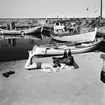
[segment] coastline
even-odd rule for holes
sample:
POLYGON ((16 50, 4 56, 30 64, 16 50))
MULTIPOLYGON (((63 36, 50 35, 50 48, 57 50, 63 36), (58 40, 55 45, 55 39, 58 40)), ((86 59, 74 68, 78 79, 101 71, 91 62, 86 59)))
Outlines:
MULTIPOLYGON (((8 62, 4 62, 0 63, 0 105, 49 105, 105 105, 105 88, 104 84, 100 81, 100 72, 102 68, 102 60, 100 57, 101 52, 93 52, 89 53, 86 53, 73 55, 76 62, 79 66, 79 69, 65 70, 61 70, 58 72, 45 73, 38 70, 33 70, 29 71, 24 69, 24 66, 26 62, 26 60, 14 61, 8 62), (15 74, 9 76, 11 77, 7 78, 6 78, 2 76, 2 72, 3 73, 8 71, 11 70, 15 71, 15 74)), ((52 62, 51 56, 46 58, 43 58, 37 59, 42 61, 43 62, 52 62)))

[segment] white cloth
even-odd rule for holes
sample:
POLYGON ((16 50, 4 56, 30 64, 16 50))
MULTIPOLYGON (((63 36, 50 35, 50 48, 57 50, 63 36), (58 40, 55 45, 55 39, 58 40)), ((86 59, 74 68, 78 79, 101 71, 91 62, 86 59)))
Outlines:
POLYGON ((46 72, 51 72, 51 69, 42 69, 39 71, 46 72))

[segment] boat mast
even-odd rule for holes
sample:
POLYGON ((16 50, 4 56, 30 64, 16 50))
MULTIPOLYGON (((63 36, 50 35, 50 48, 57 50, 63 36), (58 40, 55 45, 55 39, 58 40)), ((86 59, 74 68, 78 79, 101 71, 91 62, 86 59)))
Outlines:
POLYGON ((102 19, 102 0, 101 0, 100 9, 100 19, 102 19))

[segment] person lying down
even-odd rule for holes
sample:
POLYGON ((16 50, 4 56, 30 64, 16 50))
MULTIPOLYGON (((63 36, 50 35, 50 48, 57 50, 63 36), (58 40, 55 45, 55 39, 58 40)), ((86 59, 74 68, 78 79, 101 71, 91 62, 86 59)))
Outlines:
POLYGON ((60 70, 61 69, 66 69, 67 67, 67 65, 63 64, 62 64, 59 62, 55 64, 49 63, 36 62, 32 62, 34 57, 35 57, 35 55, 33 51, 28 51, 29 53, 29 57, 26 63, 24 68, 28 70, 39 69, 41 70, 39 71, 48 72, 56 72, 60 70))

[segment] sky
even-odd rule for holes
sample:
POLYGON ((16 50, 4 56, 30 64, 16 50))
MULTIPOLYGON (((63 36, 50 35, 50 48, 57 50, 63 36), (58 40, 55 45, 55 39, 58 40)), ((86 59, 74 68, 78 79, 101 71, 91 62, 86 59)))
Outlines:
MULTIPOLYGON (((65 18, 76 17, 96 17, 100 15, 99 13, 100 11, 100 1, 102 0, 0 0, 0 18, 44 18, 42 17, 47 18, 54 18, 59 17, 63 18, 67 17, 65 18)), ((105 4, 104 0, 103 1, 103 17, 105 17, 105 4)))

